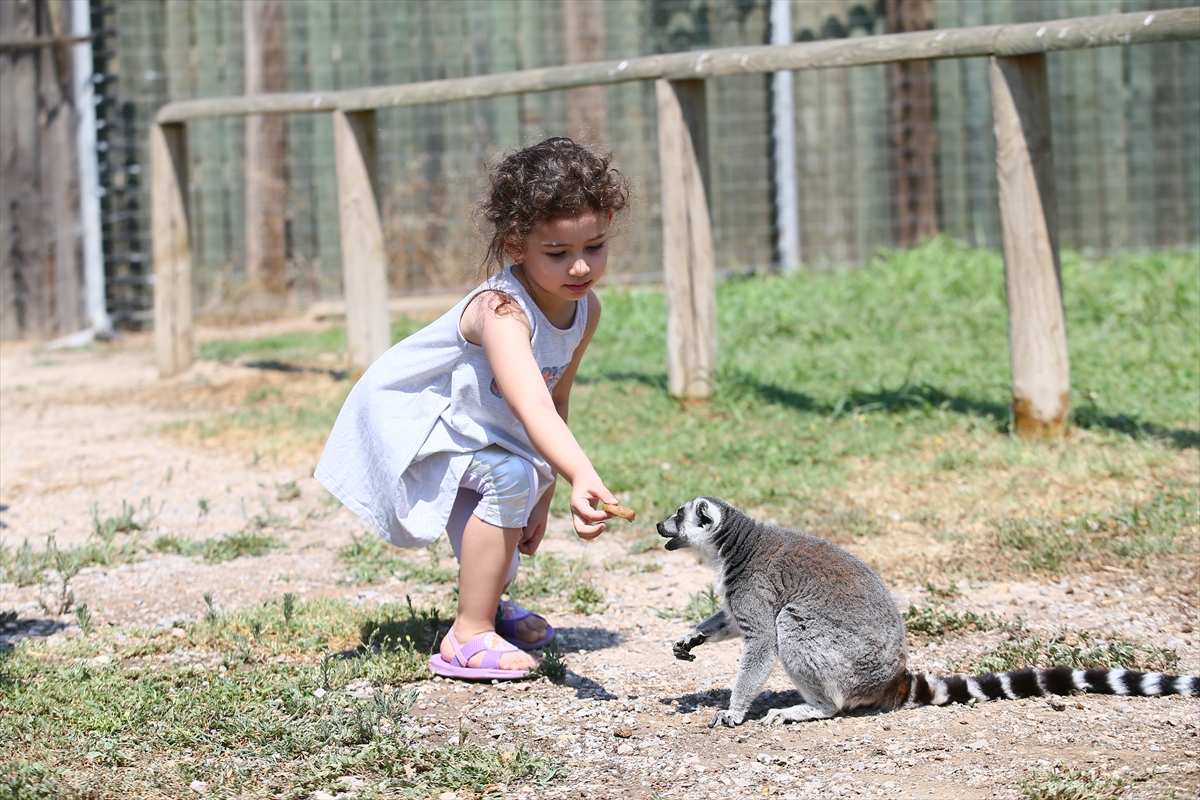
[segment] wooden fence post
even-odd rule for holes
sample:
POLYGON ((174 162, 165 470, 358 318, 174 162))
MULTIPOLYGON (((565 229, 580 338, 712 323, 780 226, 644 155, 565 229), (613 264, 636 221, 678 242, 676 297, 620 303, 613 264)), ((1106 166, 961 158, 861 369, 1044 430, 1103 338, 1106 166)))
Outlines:
POLYGON ((188 176, 187 128, 183 122, 153 126, 150 133, 152 183, 151 189, 152 251, 155 278, 154 289, 155 348, 160 377, 169 377, 185 370, 193 364, 193 342, 192 275, 187 194, 188 176))
POLYGON ((346 311, 347 338, 351 357, 351 370, 356 378, 390 347, 390 328, 387 308, 388 288, 382 222, 375 190, 375 111, 346 113, 340 110, 333 113, 341 245, 346 311))
POLYGON ((1009 322, 1012 387, 1016 430, 1023 436, 1062 436, 1069 408, 1070 382, 1067 341, 1063 308, 1047 76, 1045 54, 990 58, 990 69, 1009 322))
POLYGON ((694 399, 706 399, 712 392, 717 350, 716 327, 715 272, 711 227, 705 191, 707 164, 705 85, 703 80, 672 81, 661 79, 656 81, 659 148, 662 182, 663 251, 668 357, 668 388, 672 396, 694 399))

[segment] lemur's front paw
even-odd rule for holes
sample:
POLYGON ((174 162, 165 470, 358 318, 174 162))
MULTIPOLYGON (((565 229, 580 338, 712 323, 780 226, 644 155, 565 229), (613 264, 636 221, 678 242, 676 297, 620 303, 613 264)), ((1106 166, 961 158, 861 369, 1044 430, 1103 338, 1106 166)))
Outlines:
POLYGON ((691 654, 690 650, 706 641, 707 637, 695 629, 683 637, 676 641, 673 647, 673 653, 676 658, 680 660, 691 661, 695 660, 695 656, 691 654))
POLYGON ((719 725, 730 727, 735 727, 741 724, 744 719, 744 715, 735 715, 731 712, 723 710, 716 712, 708 727, 713 728, 719 725))

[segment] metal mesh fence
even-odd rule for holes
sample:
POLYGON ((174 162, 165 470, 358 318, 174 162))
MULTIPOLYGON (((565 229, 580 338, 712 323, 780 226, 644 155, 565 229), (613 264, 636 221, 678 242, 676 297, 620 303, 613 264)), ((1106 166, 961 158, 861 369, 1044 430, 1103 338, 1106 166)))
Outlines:
MULTIPOLYGON (((902 246, 940 232, 992 249, 1001 245, 986 59, 934 61, 920 74, 878 66, 795 73, 793 92, 800 254, 809 269, 860 265, 881 247, 902 246)), ((454 77, 683 50, 763 44, 770 40, 769 0, 461 0, 439 3, 402 0, 288 0, 281 4, 281 48, 265 62, 263 81, 289 91, 323 91, 454 77)), ((485 162, 506 150, 552 135, 584 135, 613 149, 618 166, 637 180, 638 200, 620 233, 609 281, 654 282, 662 270, 654 86, 630 84, 381 111, 377 114, 379 181, 391 291, 410 295, 469 285, 482 252, 471 212, 485 162)), ((1200 243, 1200 42, 1052 53, 1048 58, 1062 245, 1098 251, 1200 243)), ((278 297, 296 308, 342 294, 332 120, 324 115, 287 116, 278 143, 255 164, 246 164, 245 118, 198 122, 189 125, 195 287, 198 312, 217 315, 240 307, 250 294, 247 270, 247 181, 277 182, 284 245, 278 297)), ((149 248, 146 135, 157 107, 170 100, 246 93, 246 9, 242 0, 125 0, 113 7, 110 69, 117 81, 113 120, 122 142, 106 179, 124 193, 105 213, 111 299, 120 281, 146 286, 149 248)), ((716 78, 708 81, 709 194, 718 269, 726 273, 769 270, 777 263, 770 75, 716 78)), ((958 27, 1195 5, 1196 0, 946 0, 873 2, 794 0, 790 6, 792 41, 875 34, 902 29, 901 9, 923 5, 929 27, 958 27)))

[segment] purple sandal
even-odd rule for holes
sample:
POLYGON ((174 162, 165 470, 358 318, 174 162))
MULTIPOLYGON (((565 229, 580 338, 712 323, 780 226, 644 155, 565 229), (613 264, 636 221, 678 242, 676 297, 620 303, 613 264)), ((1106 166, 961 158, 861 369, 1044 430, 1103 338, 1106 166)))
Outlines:
POLYGON ((551 641, 555 636, 554 628, 547 623, 545 636, 533 642, 528 642, 521 639, 518 633, 517 623, 521 620, 531 616, 546 621, 543 617, 527 610, 510 600, 500 600, 496 623, 497 631, 508 642, 519 649, 527 651, 538 649, 543 647, 551 641))
POLYGON ((460 646, 452 631, 447 632, 446 637, 455 653, 454 658, 448 662, 439 654, 432 655, 429 665, 430 670, 436 674, 445 677, 476 680, 506 680, 522 678, 528 675, 529 669, 501 669, 498 665, 503 654, 518 650, 494 632, 487 632, 460 646), (480 667, 468 667, 468 660, 482 650, 484 654, 480 667))

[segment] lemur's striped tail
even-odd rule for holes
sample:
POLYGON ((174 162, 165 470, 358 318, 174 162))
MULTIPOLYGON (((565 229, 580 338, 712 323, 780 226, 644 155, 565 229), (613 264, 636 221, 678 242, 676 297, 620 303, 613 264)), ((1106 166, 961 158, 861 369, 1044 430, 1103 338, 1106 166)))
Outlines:
POLYGON ((1069 695, 1076 691, 1133 696, 1154 696, 1176 694, 1187 697, 1200 697, 1200 677, 1178 676, 1118 669, 1094 669, 1078 670, 1062 666, 1043 669, 1026 668, 1005 673, 991 673, 975 676, 952 675, 941 677, 911 674, 906 705, 938 705, 1022 698, 1049 695, 1069 695))

